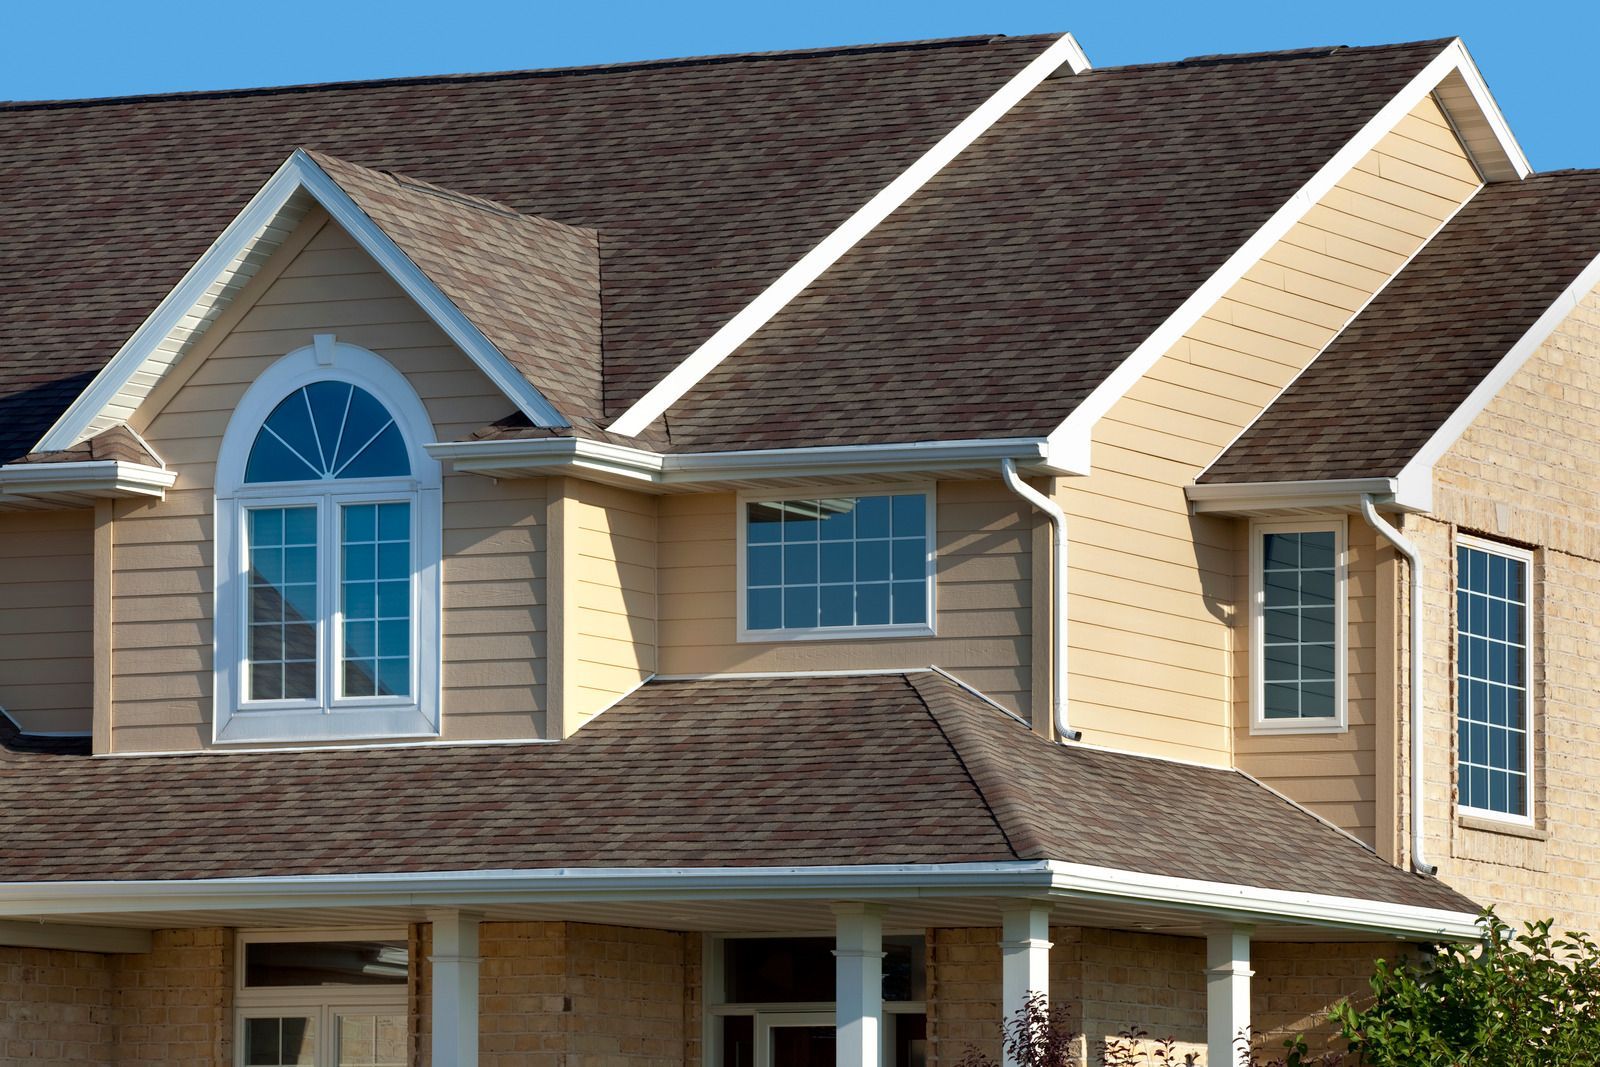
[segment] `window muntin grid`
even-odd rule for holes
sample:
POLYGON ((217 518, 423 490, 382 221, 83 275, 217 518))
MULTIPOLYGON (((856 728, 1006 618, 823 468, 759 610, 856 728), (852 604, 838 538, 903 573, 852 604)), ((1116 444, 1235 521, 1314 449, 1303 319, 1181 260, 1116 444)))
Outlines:
POLYGON ((1528 560, 1475 545, 1457 543, 1457 662, 1458 778, 1459 803, 1465 808, 1522 819, 1529 818, 1530 750, 1528 672, 1529 590, 1528 560))
POLYGON ((1338 718, 1338 600, 1340 588, 1337 531, 1321 530, 1261 533, 1261 718, 1267 722, 1335 722, 1338 718))
POLYGON ((252 508, 247 510, 248 596, 247 621, 249 665, 246 700, 316 699, 319 600, 317 508, 313 506, 252 508))
POLYGON ((752 632, 797 632, 900 628, 926 630, 930 624, 931 562, 928 495, 922 492, 862 496, 751 501, 745 505, 745 630, 752 632))
POLYGON ((341 539, 340 606, 343 625, 341 659, 341 688, 343 697, 409 696, 411 688, 411 508, 407 502, 346 504, 341 507, 341 539))

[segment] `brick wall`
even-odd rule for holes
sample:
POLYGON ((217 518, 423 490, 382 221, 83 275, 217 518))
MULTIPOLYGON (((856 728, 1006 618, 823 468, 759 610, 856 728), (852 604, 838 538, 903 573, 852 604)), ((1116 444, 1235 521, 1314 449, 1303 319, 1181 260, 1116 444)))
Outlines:
MULTIPOLYGON (((1425 828, 1431 855, 1446 880, 1477 900, 1498 905, 1503 918, 1517 920, 1553 915, 1563 927, 1600 931, 1600 898, 1592 891, 1600 870, 1600 808, 1593 785, 1600 775, 1600 665, 1594 624, 1600 617, 1600 467, 1595 462, 1593 445, 1600 423, 1600 296, 1591 293, 1524 366, 1435 468, 1434 517, 1406 523, 1427 555, 1427 659, 1425 667, 1425 725, 1430 750, 1425 828), (1487 829, 1455 816, 1453 534, 1458 530, 1534 548, 1534 654, 1532 667, 1536 824, 1532 831, 1487 829)), ((1403 712, 1404 674, 1396 682, 1396 707, 1403 712)))
POLYGON ((152 952, 109 957, 113 1041, 116 1067, 214 1067, 232 1063, 233 931, 220 928, 155 931, 152 952))
POLYGON ((110 1063, 112 1032, 111 987, 111 957, 87 953, 10 947, 0 948, 0 1062, 46 1067, 110 1063))

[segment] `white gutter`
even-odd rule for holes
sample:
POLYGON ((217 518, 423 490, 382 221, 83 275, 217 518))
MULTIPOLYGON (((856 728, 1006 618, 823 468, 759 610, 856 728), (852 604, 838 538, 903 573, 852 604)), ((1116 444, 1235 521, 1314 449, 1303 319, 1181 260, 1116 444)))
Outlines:
POLYGON ((423 446, 434 459, 450 462, 457 472, 502 476, 526 476, 564 472, 603 476, 644 488, 772 478, 798 478, 924 471, 958 468, 988 471, 998 459, 1013 458, 1033 466, 1044 466, 1046 447, 1044 438, 1005 438, 667 454, 604 441, 564 437, 550 438, 440 442, 423 446))
POLYGON ((1063 741, 1080 739, 1081 733, 1071 727, 1069 719, 1067 654, 1068 650, 1068 545, 1065 513, 1056 503, 1027 484, 1018 476, 1015 461, 1005 457, 1001 463, 1002 476, 1011 490, 1045 514, 1050 519, 1052 530, 1051 602, 1052 650, 1051 684, 1052 718, 1058 738, 1063 741))
POLYGON ((1240 921, 1297 923, 1419 939, 1473 939, 1476 915, 1381 901, 1270 889, 1054 861, 1020 860, 980 863, 724 868, 578 868, 260 877, 229 879, 0 883, 0 915, 25 916, 303 908, 470 906, 714 900, 802 900, 1030 897, 1051 899, 1062 904, 1114 902, 1171 909, 1240 921))
POLYGON ((120 460, 91 460, 85 461, 28 463, 0 466, 0 496, 34 497, 55 494, 76 494, 100 497, 144 496, 160 498, 176 482, 176 472, 158 467, 120 460))
POLYGON ((1388 501, 1398 490, 1396 478, 1358 478, 1342 479, 1239 483, 1201 483, 1185 486, 1185 494, 1195 513, 1242 514, 1264 511, 1303 509, 1319 510, 1344 506, 1358 506, 1362 495, 1373 495, 1388 501))
POLYGON ((1391 543, 1407 560, 1410 573, 1410 674, 1408 692, 1408 713, 1410 721, 1411 803, 1411 860, 1414 870, 1426 875, 1436 875, 1437 867, 1426 862, 1424 845, 1425 737, 1422 719, 1423 654, 1424 650, 1423 607, 1423 566, 1419 548, 1377 513, 1373 495, 1362 496, 1362 514, 1369 525, 1391 543))

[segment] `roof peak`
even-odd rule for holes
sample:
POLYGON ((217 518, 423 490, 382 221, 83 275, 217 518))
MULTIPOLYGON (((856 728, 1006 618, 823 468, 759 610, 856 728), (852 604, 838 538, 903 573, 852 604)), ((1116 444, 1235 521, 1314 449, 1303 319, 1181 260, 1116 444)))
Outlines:
POLYGON ((499 71, 397 76, 384 78, 298 83, 284 85, 192 90, 64 99, 0 101, 0 111, 52 110, 137 103, 237 98, 420 85, 486 82, 621 73, 634 71, 773 60, 787 60, 978 46, 1003 41, 1049 40, 1061 36, 1060 32, 1016 35, 993 34, 917 40, 634 60, 609 63, 499 71))

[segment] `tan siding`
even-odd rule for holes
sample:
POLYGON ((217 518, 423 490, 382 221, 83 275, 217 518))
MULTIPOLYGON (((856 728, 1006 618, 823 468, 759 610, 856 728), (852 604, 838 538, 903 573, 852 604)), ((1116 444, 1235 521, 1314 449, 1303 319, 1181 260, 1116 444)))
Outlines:
MULTIPOLYGON (((1475 191, 1479 181, 1432 99, 1424 101, 1253 267, 1107 414, 1095 431, 1092 476, 1057 482, 1071 532, 1071 686, 1074 722, 1091 742, 1226 764, 1238 746, 1240 765, 1255 770, 1341 824, 1370 837, 1375 822, 1370 683, 1352 681, 1352 721, 1362 722, 1345 737, 1274 738, 1270 744, 1248 738, 1248 719, 1238 719, 1236 648, 1242 653, 1242 606, 1234 520, 1190 515, 1183 490, 1332 337, 1441 222, 1475 191)), ((1352 621, 1352 637, 1370 643, 1351 659, 1352 670, 1371 671, 1372 624, 1352 621)))
POLYGON ((1032 583, 1031 533, 1035 519, 999 481, 940 483, 937 488, 937 637, 775 642, 738 642, 735 601, 738 506, 734 493, 662 497, 660 504, 660 664, 663 674, 690 674, 741 671, 800 671, 941 666, 1025 715, 1031 707, 1032 583))
MULTIPOLYGON (((340 340, 368 347, 393 363, 419 393, 440 439, 458 438, 505 415, 512 406, 346 235, 317 212, 284 248, 285 262, 274 262, 244 291, 209 343, 198 348, 153 395, 135 423, 178 474, 177 486, 162 503, 119 502, 113 532, 113 620, 112 739, 116 751, 190 749, 209 743, 212 712, 212 479, 221 436, 245 389, 272 361, 311 341, 312 332, 335 332, 340 340)), ((446 739, 543 736, 545 503, 543 482, 503 482, 446 473, 443 494, 443 720, 446 739)))
POLYGON ((0 514, 0 642, 0 706, 25 729, 52 732, 81 732, 92 728, 94 523, 92 510, 54 512, 21 512, 0 514))
MULTIPOLYGON (((1425 552, 1426 640, 1424 711, 1428 750, 1426 832, 1429 861, 1439 865, 1441 877, 1475 899, 1497 904, 1508 921, 1554 916, 1559 927, 1593 930, 1599 925, 1600 821, 1594 784, 1600 777, 1600 660, 1595 651, 1595 621, 1600 618, 1600 475, 1594 443, 1600 432, 1600 294, 1591 292, 1502 390, 1435 467, 1433 516, 1408 519, 1405 528, 1425 552), (1453 535, 1458 531, 1534 548, 1532 685, 1536 828, 1533 834, 1488 831, 1455 818, 1454 569, 1453 535)), ((1407 664, 1397 656, 1393 684, 1403 710, 1407 664)), ((1408 763, 1402 763, 1401 784, 1409 781, 1408 763)))

